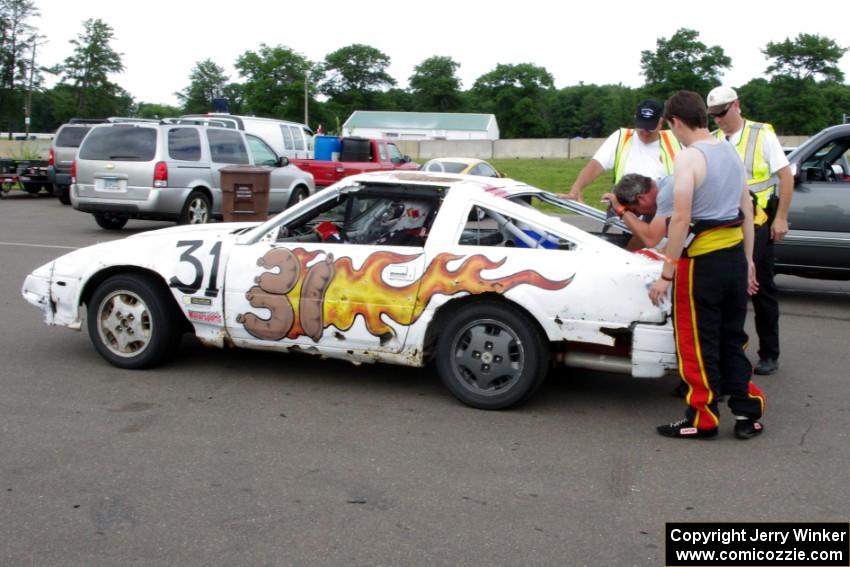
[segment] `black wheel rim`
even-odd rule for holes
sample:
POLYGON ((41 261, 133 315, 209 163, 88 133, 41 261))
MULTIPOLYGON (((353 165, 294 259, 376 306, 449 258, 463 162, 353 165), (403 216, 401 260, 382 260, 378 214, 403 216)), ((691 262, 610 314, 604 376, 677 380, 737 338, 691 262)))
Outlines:
POLYGON ((471 321, 457 333, 451 345, 451 363, 453 372, 463 387, 476 395, 491 396, 502 394, 512 388, 519 382, 524 368, 526 356, 521 340, 512 328, 499 321, 488 319, 471 321))

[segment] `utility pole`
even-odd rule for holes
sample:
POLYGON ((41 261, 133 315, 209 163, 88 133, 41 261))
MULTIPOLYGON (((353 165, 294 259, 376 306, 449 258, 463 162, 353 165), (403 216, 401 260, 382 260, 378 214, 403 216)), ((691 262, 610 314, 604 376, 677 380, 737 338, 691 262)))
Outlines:
POLYGON ((304 124, 309 127, 308 116, 308 98, 309 70, 305 70, 304 91, 304 124))
POLYGON ((26 99, 25 114, 25 135, 27 139, 29 138, 31 122, 32 100, 32 93, 34 78, 34 71, 37 43, 37 38, 33 36, 32 41, 33 42, 29 81, 26 99))

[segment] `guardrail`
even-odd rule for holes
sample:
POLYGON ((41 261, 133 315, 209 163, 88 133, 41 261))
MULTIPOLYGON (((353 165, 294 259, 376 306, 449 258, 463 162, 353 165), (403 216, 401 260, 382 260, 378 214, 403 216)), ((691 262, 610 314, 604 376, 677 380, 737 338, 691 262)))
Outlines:
MULTIPOLYGON (((495 140, 395 140, 401 151, 415 160, 426 160, 434 158, 451 156, 484 159, 505 159, 520 158, 543 159, 571 159, 592 157, 605 140, 604 138, 577 139, 555 138, 557 139, 517 139, 495 140)), ((786 147, 798 146, 809 137, 805 136, 779 136, 780 143, 786 147)))

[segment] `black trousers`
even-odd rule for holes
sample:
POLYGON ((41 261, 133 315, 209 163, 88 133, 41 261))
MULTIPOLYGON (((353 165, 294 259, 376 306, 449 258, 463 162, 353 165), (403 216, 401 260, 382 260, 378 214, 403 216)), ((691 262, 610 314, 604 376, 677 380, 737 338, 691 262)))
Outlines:
POLYGON ((752 367, 743 350, 748 338, 743 328, 746 316, 748 268, 742 245, 690 258, 683 257, 679 260, 673 286, 673 304, 674 326, 680 375, 688 387, 686 417, 698 429, 713 429, 718 426, 717 395, 724 394, 729 395, 728 404, 734 415, 758 420, 762 415, 765 403, 763 394, 751 381, 752 367))
POLYGON ((780 353, 779 344, 779 315, 778 292, 774 279, 774 244, 770 236, 771 219, 756 230, 754 242, 754 260, 759 288, 758 293, 751 297, 755 316, 755 326, 759 341, 758 355, 760 359, 778 359, 780 353))

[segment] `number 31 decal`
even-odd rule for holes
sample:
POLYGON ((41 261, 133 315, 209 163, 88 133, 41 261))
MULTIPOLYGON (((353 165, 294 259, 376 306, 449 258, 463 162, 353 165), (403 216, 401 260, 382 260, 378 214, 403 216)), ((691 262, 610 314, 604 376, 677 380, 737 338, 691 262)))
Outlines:
MULTIPOLYGON (((195 271, 195 275, 194 280, 190 283, 184 283, 174 276, 169 281, 170 286, 178 289, 185 294, 196 294, 200 289, 204 279, 204 268, 201 262, 193 253, 199 249, 205 242, 196 239, 191 241, 178 241, 177 248, 187 247, 180 256, 179 261, 192 265, 195 271)), ((219 265, 221 246, 221 242, 216 242, 209 251, 209 255, 213 258, 210 273, 209 281, 208 285, 204 291, 204 295, 208 297, 217 297, 218 293, 217 280, 219 265)))

